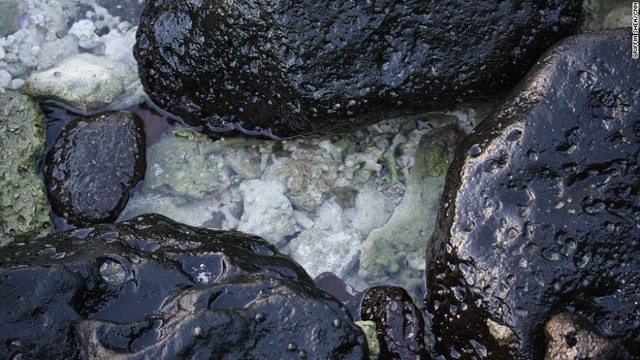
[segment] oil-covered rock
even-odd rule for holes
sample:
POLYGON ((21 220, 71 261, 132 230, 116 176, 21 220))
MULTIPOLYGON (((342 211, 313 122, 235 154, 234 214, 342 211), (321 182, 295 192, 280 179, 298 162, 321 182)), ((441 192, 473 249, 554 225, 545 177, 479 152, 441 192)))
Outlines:
POLYGON ((183 118, 190 125, 203 125, 210 131, 243 130, 247 132, 283 137, 302 134, 329 133, 376 122, 391 115, 455 105, 461 101, 496 93, 514 84, 547 47, 572 32, 577 22, 580 2, 575 0, 513 1, 386 1, 364 2, 317 0, 293 1, 288 0, 230 1, 150 0, 142 13, 134 51, 145 90, 157 105, 183 118))
POLYGON ((237 232, 190 227, 152 213, 118 224, 103 224, 64 232, 0 249, 0 328, 0 357, 5 358, 115 359, 168 358, 289 359, 364 359, 368 354, 364 335, 341 303, 316 287, 303 269, 263 239, 237 232))
POLYGON ((563 311, 579 314, 617 340, 634 356, 640 356, 640 294, 637 287, 640 281, 640 186, 640 63, 631 58, 630 32, 625 30, 571 37, 552 48, 499 108, 475 129, 458 148, 448 175, 443 202, 427 254, 428 308, 432 312, 438 351, 448 358, 541 359, 545 356, 544 325, 554 315, 563 311))
POLYGON ((129 112, 112 112, 88 118, 78 118, 67 125, 58 136, 47 156, 45 178, 49 199, 54 212, 71 224, 81 226, 104 222, 114 222, 128 201, 130 191, 145 175, 145 137, 142 121, 137 115, 129 112))
POLYGON ((393 286, 377 286, 364 291, 360 307, 360 317, 366 321, 373 321, 376 325, 377 338, 380 345, 380 359, 409 360, 427 360, 431 358, 425 347, 424 334, 425 322, 421 311, 415 304, 404 288, 393 286))

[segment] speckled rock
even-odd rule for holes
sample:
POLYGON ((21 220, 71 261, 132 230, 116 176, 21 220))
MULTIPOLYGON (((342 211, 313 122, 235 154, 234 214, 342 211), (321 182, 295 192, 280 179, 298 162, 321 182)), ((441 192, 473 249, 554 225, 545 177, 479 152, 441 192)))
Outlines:
POLYGON ((561 313, 552 317, 545 326, 545 334, 548 342, 545 360, 571 360, 578 359, 601 360, 630 360, 631 356, 621 345, 603 335, 595 326, 586 319, 576 314, 570 313, 561 313))
POLYGON ((198 200, 222 194, 230 185, 229 173, 222 158, 215 155, 221 149, 215 142, 199 133, 186 129, 180 129, 169 133, 148 149, 148 164, 145 179, 144 188, 162 193, 181 196, 194 200, 198 200))
POLYGON ((622 30, 572 37, 553 47, 497 110, 476 127, 457 149, 448 177, 436 228, 427 252, 428 308, 432 313, 437 350, 447 358, 540 359, 544 357, 544 326, 551 316, 562 311, 578 312, 627 348, 633 356, 640 356, 640 293, 636 290, 640 279, 640 186, 639 144, 640 140, 640 62, 631 59, 630 30, 622 30))
POLYGON ((580 11, 580 1, 570 0, 469 2, 458 0, 440 1, 436 3, 422 1, 342 2, 310 0, 302 1, 232 1, 150 0, 142 13, 134 53, 138 62, 140 77, 148 94, 155 103, 194 125, 203 125, 210 131, 227 131, 240 128, 247 132, 284 137, 301 134, 328 133, 376 122, 390 115, 455 105, 461 101, 498 92, 513 84, 546 48, 574 31, 580 11))
POLYGON ((286 245, 286 237, 295 233, 294 226, 296 222, 293 216, 293 209, 289 200, 284 194, 285 188, 281 183, 273 181, 250 180, 240 184, 240 190, 242 193, 244 201, 244 212, 241 218, 238 226, 238 230, 263 237, 278 246, 286 245))
POLYGON ((338 171, 335 160, 329 151, 316 142, 301 142, 289 141, 283 143, 283 150, 287 152, 282 158, 273 157, 272 163, 265 171, 265 178, 276 180, 284 184, 287 189, 286 194, 296 208, 306 211, 314 211, 326 199, 337 176, 338 171))
POLYGON ((145 136, 141 119, 137 115, 127 112, 114 112, 87 118, 78 118, 67 125, 59 135, 47 156, 45 175, 45 181, 50 202, 55 213, 71 224, 81 226, 103 222, 114 222, 125 205, 129 197, 129 191, 143 178, 145 171, 145 136))
POLYGON ((0 247, 20 236, 32 237, 45 235, 53 229, 49 216, 49 207, 47 202, 44 184, 36 172, 36 160, 43 155, 44 147, 44 115, 36 102, 24 95, 2 93, 0 97, 0 148, 3 154, 0 168, 0 247))
POLYGON ((341 303, 316 287, 302 268, 262 239, 240 233, 189 227, 153 213, 119 224, 103 224, 61 233, 0 249, 0 295, 3 305, 0 310, 0 358, 115 359, 168 358, 281 359, 366 359, 368 355, 365 336, 341 303))

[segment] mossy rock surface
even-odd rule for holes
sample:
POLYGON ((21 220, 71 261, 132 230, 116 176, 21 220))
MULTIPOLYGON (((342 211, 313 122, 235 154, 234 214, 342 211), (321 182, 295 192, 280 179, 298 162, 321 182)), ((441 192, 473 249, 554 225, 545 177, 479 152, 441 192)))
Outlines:
POLYGON ((27 96, 16 94, 0 94, 0 147, 3 153, 3 160, 0 164, 0 247, 21 236, 43 236, 50 232, 53 227, 49 218, 49 208, 46 197, 43 182, 36 172, 36 160, 42 155, 45 143, 44 136, 44 116, 38 104, 27 96))

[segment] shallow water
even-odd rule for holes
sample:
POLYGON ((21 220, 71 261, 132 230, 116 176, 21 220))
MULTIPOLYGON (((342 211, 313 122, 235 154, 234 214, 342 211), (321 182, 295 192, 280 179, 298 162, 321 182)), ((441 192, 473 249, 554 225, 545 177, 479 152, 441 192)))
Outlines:
MULTIPOLYGON (((420 194, 431 199, 438 198, 442 187, 434 186, 435 178, 423 178, 422 182, 409 184, 420 142, 436 129, 455 124, 468 132, 491 107, 419 115, 395 119, 339 136, 316 137, 278 142, 253 138, 223 136, 215 141, 192 132, 148 103, 123 108, 136 113, 145 121, 149 159, 146 179, 135 190, 120 220, 148 211, 155 211, 192 225, 251 231, 270 239, 316 275, 325 270, 336 272, 356 291, 376 284, 394 284, 406 287, 419 300, 424 294, 424 254, 432 225, 424 225, 414 238, 394 239, 393 253, 364 261, 361 254, 383 252, 390 243, 380 242, 373 244, 372 234, 380 234, 382 228, 426 221, 418 215, 406 194, 420 194), (262 194, 251 189, 268 185, 281 192, 277 194, 262 194), (180 150, 179 158, 185 159, 184 163, 174 160, 171 170, 163 160, 173 155, 180 150), (287 211, 275 210, 268 207, 268 201, 280 201, 287 211), (249 198, 258 203, 266 202, 264 209, 247 203, 249 198), (327 252, 325 247, 317 244, 325 239, 333 247, 327 252), (210 181, 201 172, 207 170, 210 181), (370 261, 367 270, 363 264, 370 261)), ((137 14, 122 11, 140 12, 140 6, 103 8, 88 0, 77 1, 15 0, 15 11, 0 20, 9 25, 0 37, 0 80, 5 77, 3 88, 19 91, 29 73, 41 71, 45 60, 38 56, 48 50, 46 45, 67 37, 70 28, 81 20, 91 20, 95 26, 95 34, 101 36, 136 23, 137 14), (129 18, 129 25, 123 22, 122 18, 129 18)), ((41 103, 47 117, 47 151, 65 124, 80 115, 51 102, 41 103)), ((593 30, 621 21, 611 14, 624 2, 587 1, 591 23, 582 28, 593 30)), ((437 201, 422 208, 431 222, 437 211, 437 201)), ((93 53, 102 56, 100 48, 77 47, 76 51, 93 53)), ((60 219, 54 218, 59 230, 69 227, 60 219)), ((61 53, 57 62, 71 54, 61 53)), ((14 0, 3 0, 7 5, 14 0)))

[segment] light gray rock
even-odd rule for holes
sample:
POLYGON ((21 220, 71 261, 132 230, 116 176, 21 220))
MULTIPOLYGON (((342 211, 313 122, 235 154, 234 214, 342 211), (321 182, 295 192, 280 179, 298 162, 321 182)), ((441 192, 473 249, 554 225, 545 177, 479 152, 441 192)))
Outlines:
POLYGON ((337 202, 332 198, 322 204, 318 209, 316 213, 315 223, 318 228, 335 232, 339 232, 344 229, 343 218, 344 213, 343 210, 337 202))
POLYGON ((12 77, 10 73, 6 70, 5 69, 1 69, 0 72, 0 88, 7 88, 11 85, 12 77))
POLYGON ((91 20, 87 19, 82 19, 73 24, 69 30, 69 34, 77 37, 78 41, 78 46, 84 49, 91 50, 104 44, 100 39, 96 32, 95 24, 91 20))
POLYGON ((238 230, 263 237, 277 246, 283 246, 286 242, 286 236, 292 235, 295 231, 294 225, 296 224, 293 214, 293 209, 290 201, 285 195, 285 187, 281 183, 274 181, 249 180, 241 184, 240 187, 244 200, 244 212, 240 220, 238 230))
POLYGON ((577 314, 569 313, 561 313, 552 317, 545 325, 545 334, 548 344, 544 360, 571 360, 578 359, 601 360, 630 360, 631 356, 623 346, 613 340, 606 337, 587 319, 577 314))
POLYGON ((305 270, 314 278, 324 272, 331 272, 341 278, 345 277, 355 265, 358 259, 362 242, 362 238, 357 230, 352 229, 339 232, 331 232, 317 228, 312 228, 302 232, 294 239, 293 239, 283 251, 287 253, 295 260, 304 265, 305 270))
POLYGON ((38 56, 37 67, 37 71, 44 71, 50 69, 61 62, 65 59, 70 57, 79 53, 79 50, 77 40, 72 36, 66 36, 66 37, 49 41, 44 43, 38 56))
POLYGON ((353 223, 353 227, 359 230, 364 237, 368 236, 372 230, 383 226, 389 219, 393 210, 393 204, 391 200, 382 194, 373 185, 369 185, 360 190, 356 197, 355 204, 357 211, 355 219, 353 223))
POLYGON ((155 213, 163 215, 185 224, 193 226, 215 228, 227 230, 236 229, 239 222, 236 213, 239 203, 237 203, 233 191, 226 192, 221 200, 210 198, 198 201, 193 201, 185 204, 182 199, 157 193, 137 193, 131 198, 117 221, 124 221, 146 213, 155 213))
POLYGON ((118 99, 126 94, 126 90, 138 82, 136 69, 126 64, 114 61, 107 58, 84 53, 76 55, 66 59, 55 67, 45 71, 31 74, 25 81, 23 92, 37 99, 51 99, 56 100, 84 112, 92 112, 105 109, 113 110, 117 107, 121 108, 142 102, 141 98, 118 99))

